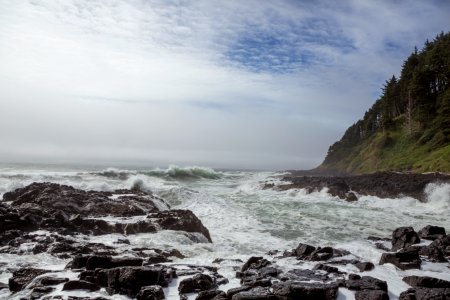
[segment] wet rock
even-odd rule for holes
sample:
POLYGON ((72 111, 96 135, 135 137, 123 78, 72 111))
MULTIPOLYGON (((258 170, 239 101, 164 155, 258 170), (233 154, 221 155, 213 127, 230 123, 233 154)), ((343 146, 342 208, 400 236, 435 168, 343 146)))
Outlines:
POLYGON ((185 293, 189 293, 209 290, 215 287, 215 283, 214 279, 210 276, 206 274, 196 274, 194 277, 190 278, 183 279, 180 283, 178 287, 178 291, 183 294, 185 293))
POLYGON ((72 280, 65 283, 62 290, 81 290, 96 291, 100 289, 101 288, 97 285, 90 282, 85 281, 81 280, 72 280))
POLYGON ((355 292, 355 300, 389 300, 389 296, 387 292, 386 291, 378 290, 360 290, 355 292))
POLYGON ((8 287, 8 284, 2 283, 0 281, 0 290, 5 289, 9 288, 8 287))
POLYGON ((428 247, 436 248, 440 250, 443 254, 446 257, 450 256, 450 235, 446 235, 446 236, 439 238, 433 241, 428 247))
POLYGON ((374 269, 375 267, 373 263, 369 262, 359 262, 354 265, 362 272, 366 271, 370 271, 374 269))
POLYGON ((333 248, 331 247, 326 247, 320 248, 319 246, 319 248, 313 251, 309 257, 309 260, 314 261, 324 261, 329 259, 333 257, 333 248))
POLYGON ((275 186, 275 188, 280 190, 295 189, 306 189, 310 191, 323 189, 325 187, 329 188, 329 193, 344 199, 346 194, 352 191, 361 195, 367 195, 376 196, 382 198, 397 198, 401 196, 409 196, 425 203, 427 199, 424 190, 427 184, 434 182, 450 182, 450 176, 438 173, 421 174, 415 173, 381 172, 371 173, 373 174, 338 176, 326 176, 327 174, 316 173, 297 171, 292 171, 290 175, 285 176, 282 180, 287 183, 275 186))
POLYGON ((42 277, 37 281, 36 285, 48 286, 57 285, 69 281, 69 279, 67 278, 61 278, 49 276, 45 276, 47 277, 42 277))
POLYGON ((406 291, 402 292, 399 297, 399 300, 445 300, 450 299, 450 289, 448 288, 411 288, 406 291))
POLYGON ((118 267, 131 266, 142 266, 143 262, 143 258, 129 257, 115 257, 107 256, 92 255, 88 256, 77 256, 73 259, 71 264, 71 268, 76 269, 86 268, 86 270, 94 270, 99 268, 102 269, 109 269, 118 267))
POLYGON ((171 278, 167 276, 165 267, 161 266, 153 266, 149 267, 121 267, 110 269, 96 271, 96 279, 101 286, 105 286, 108 293, 113 294, 118 293, 127 295, 131 297, 135 297, 142 287, 154 285, 166 286, 171 278))
POLYGON ((375 247, 378 249, 385 251, 391 251, 391 249, 386 246, 384 245, 386 244, 380 243, 375 243, 375 247))
POLYGON ((87 260, 86 259, 86 264, 85 266, 87 270, 94 270, 98 268, 103 269, 109 269, 114 267, 114 264, 112 263, 112 259, 111 257, 103 256, 89 256, 87 260))
POLYGON ((278 297, 273 294, 272 293, 269 289, 270 288, 261 287, 257 287, 246 291, 242 291, 233 295, 231 299, 234 300, 278 300, 278 297))
POLYGON ((333 273, 339 274, 343 273, 339 271, 338 268, 330 266, 323 264, 316 264, 318 265, 314 266, 313 270, 321 270, 325 271, 329 273, 333 273))
POLYGON ((51 287, 47 286, 38 286, 34 288, 33 288, 29 298, 31 300, 39 299, 45 295, 54 291, 55 289, 51 287))
POLYGON ((408 247, 414 244, 420 243, 420 239, 418 234, 416 233, 412 227, 400 227, 396 229, 395 229, 392 235, 392 251, 396 251, 400 249, 408 247))
POLYGON ((172 210, 168 211, 164 211, 156 213, 149 214, 148 218, 157 223, 162 229, 171 230, 179 230, 189 232, 195 232, 203 234, 209 242, 212 242, 209 231, 195 215, 191 211, 187 210, 172 210))
POLYGON ((323 282, 328 280, 329 279, 328 275, 313 270, 305 269, 293 269, 291 270, 290 270, 286 273, 282 275, 281 280, 285 281, 289 280, 290 281, 321 281, 323 282))
POLYGON ((407 276, 403 278, 404 282, 413 287, 437 288, 450 288, 450 281, 448 281, 436 278, 425 276, 407 276))
POLYGON ((308 283, 300 282, 283 282, 272 285, 273 292, 278 298, 276 299, 313 299, 330 300, 334 300, 337 298, 338 290, 338 286, 334 284, 308 283))
POLYGON ((233 295, 234 295, 241 292, 250 290, 253 287, 243 285, 242 286, 230 289, 226 292, 228 298, 231 299, 233 295))
POLYGON ((386 263, 390 263, 402 270, 413 269, 420 269, 421 264, 421 260, 419 256, 418 252, 414 252, 412 251, 410 252, 385 253, 382 254, 379 265, 382 265, 386 263))
POLYGON ((164 291, 163 290, 161 286, 157 285, 151 285, 153 286, 148 286, 142 287, 138 294, 136 295, 136 299, 139 300, 161 300, 165 299, 164 291))
POLYGON ((349 192, 345 193, 345 200, 348 202, 353 202, 358 200, 358 198, 354 192, 349 192))
POLYGON ((120 193, 134 194, 131 196, 122 196, 119 201, 110 198, 113 194, 109 192, 85 191, 68 186, 45 182, 43 183, 33 183, 25 187, 4 194, 2 198, 6 201, 12 201, 12 206, 16 207, 27 206, 34 204, 47 210, 51 209, 61 211, 61 218, 57 217, 56 219, 65 222, 69 221, 70 215, 93 216, 105 216, 109 215, 116 216, 129 216, 144 215, 150 212, 157 212, 159 210, 153 201, 157 199, 152 196, 143 192, 129 191, 120 191, 120 193))
POLYGON ((226 299, 226 293, 220 290, 209 290, 207 291, 203 291, 199 292, 195 300, 209 300, 213 299, 217 297, 225 297, 226 299))
POLYGON ((388 292, 387 291, 387 285, 386 281, 383 281, 373 277, 367 276, 350 276, 346 283, 347 288, 351 290, 380 290, 388 292))
POLYGON ((437 226, 428 225, 418 231, 419 236, 424 239, 433 240, 444 237, 446 234, 445 228, 437 226))
POLYGON ((307 244, 300 243, 294 251, 296 255, 299 259, 305 259, 311 255, 316 249, 315 247, 307 244))
POLYGON ((250 257, 244 265, 242 266, 241 271, 242 272, 244 272, 249 269, 260 269, 264 267, 269 266, 271 263, 267 260, 262 257, 250 257))
POLYGON ((40 275, 50 272, 49 270, 38 269, 30 268, 24 268, 13 272, 12 277, 10 278, 8 283, 10 291, 15 292, 22 290, 25 286, 29 284, 34 278, 40 275))
POLYGON ((425 246, 421 247, 419 251, 419 255, 427 257, 430 261, 435 262, 446 262, 447 260, 441 248, 439 248, 435 246, 429 245, 430 246, 425 246))

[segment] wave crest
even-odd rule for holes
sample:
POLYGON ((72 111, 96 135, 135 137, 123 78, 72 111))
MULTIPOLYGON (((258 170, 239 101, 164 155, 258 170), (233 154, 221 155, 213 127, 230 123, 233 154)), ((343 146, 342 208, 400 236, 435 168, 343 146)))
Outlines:
POLYGON ((217 172, 211 168, 194 166, 190 167, 181 167, 172 165, 165 169, 156 169, 145 172, 143 174, 150 176, 170 178, 179 179, 202 179, 200 178, 209 179, 219 179, 222 177, 221 173, 217 172))

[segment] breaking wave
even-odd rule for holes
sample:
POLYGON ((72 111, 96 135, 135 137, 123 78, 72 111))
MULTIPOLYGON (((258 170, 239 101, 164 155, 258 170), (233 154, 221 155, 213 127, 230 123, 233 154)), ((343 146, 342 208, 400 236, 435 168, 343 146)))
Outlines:
POLYGON ((142 173, 148 176, 160 177, 178 179, 202 179, 200 178, 209 179, 219 179, 222 177, 221 173, 217 172, 211 168, 201 167, 196 166, 188 167, 181 167, 172 165, 165 169, 156 169, 144 172, 142 173))
POLYGON ((96 175, 113 179, 117 179, 124 180, 128 179, 130 175, 135 175, 136 173, 126 170, 121 170, 114 168, 106 168, 108 169, 98 172, 93 172, 92 174, 96 175))

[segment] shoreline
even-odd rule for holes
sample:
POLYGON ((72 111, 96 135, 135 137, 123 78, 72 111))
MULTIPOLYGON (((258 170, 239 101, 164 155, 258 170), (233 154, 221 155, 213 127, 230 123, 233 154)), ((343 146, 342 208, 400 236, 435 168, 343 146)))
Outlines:
POLYGON ((449 257, 450 235, 446 235, 444 228, 425 228, 417 232, 406 227, 397 228, 391 238, 373 236, 363 241, 355 240, 356 244, 330 245, 319 243, 300 243, 294 249, 279 247, 264 249, 265 255, 234 257, 195 257, 195 262, 177 249, 152 247, 135 244, 138 239, 149 239, 159 232, 178 232, 196 246, 213 248, 215 238, 195 215, 170 208, 162 198, 133 188, 109 192, 87 191, 53 183, 35 183, 23 188, 5 193, 0 205, 1 252, 5 257, 25 260, 54 259, 58 264, 54 265, 43 262, 14 264, 4 261, 0 266, 4 271, 0 285, 0 295, 12 299, 69 299, 74 300, 97 299, 162 299, 161 290, 167 299, 231 300, 260 299, 296 299, 301 296, 305 299, 416 299, 412 298, 399 298, 403 292, 412 297, 423 292, 446 294, 445 285, 450 284, 450 273, 447 267, 449 257), (434 277, 432 287, 426 276, 434 277), (159 277, 162 281, 145 279, 159 277), (427 286, 420 285, 427 281, 427 286))
POLYGON ((349 201, 356 201, 359 196, 376 196, 380 198, 385 198, 412 197, 422 202, 426 202, 426 198, 425 189, 428 184, 437 184, 450 183, 450 175, 442 173, 411 173, 389 172, 378 172, 369 174, 337 176, 307 175, 309 171, 289 171, 290 175, 285 175, 280 179, 283 183, 275 185, 275 184, 266 183, 265 188, 272 188, 280 190, 299 189, 304 189, 309 193, 327 188, 330 194, 349 201))

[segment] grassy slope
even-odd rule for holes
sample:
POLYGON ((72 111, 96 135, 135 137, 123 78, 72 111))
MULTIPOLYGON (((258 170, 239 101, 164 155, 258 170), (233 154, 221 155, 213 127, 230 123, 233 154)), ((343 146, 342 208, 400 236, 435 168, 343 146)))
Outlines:
MULTIPOLYGON (((450 173, 450 143, 436 146, 433 139, 425 143, 421 143, 419 137, 415 137, 407 134, 405 129, 399 125, 388 131, 380 131, 357 145, 351 149, 344 158, 336 162, 320 166, 319 169, 328 170, 338 170, 350 173, 369 173, 377 171, 407 171, 422 172, 437 171, 450 173)), ((403 121, 399 118, 396 123, 401 125, 403 121)))

